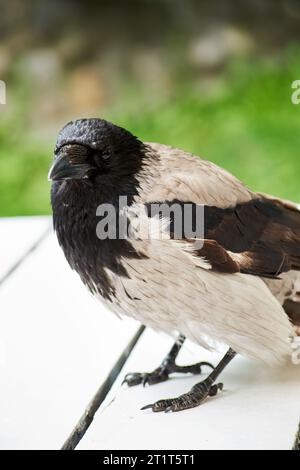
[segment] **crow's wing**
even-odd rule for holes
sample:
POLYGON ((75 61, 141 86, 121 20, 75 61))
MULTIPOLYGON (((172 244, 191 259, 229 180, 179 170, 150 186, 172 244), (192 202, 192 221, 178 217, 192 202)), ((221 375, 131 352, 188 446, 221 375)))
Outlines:
MULTIPOLYGON (((291 203, 252 192, 236 178, 226 171, 210 162, 198 158, 181 150, 158 144, 151 144, 152 148, 160 155, 160 175, 145 202, 150 206, 151 202, 172 204, 177 203, 181 204, 184 212, 185 203, 191 203, 195 205, 204 205, 204 233, 203 248, 194 250, 195 256, 201 256, 209 262, 213 270, 224 272, 240 272, 264 277, 276 278, 283 272, 300 269, 300 213, 296 206, 291 203)), ((192 246, 188 240, 189 250, 192 246)))

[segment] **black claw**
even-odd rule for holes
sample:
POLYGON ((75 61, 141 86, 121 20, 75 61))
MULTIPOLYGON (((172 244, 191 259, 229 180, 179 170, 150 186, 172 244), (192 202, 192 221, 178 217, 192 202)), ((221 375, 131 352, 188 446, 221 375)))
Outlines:
POLYGON ((213 396, 217 395, 218 391, 224 390, 223 389, 223 383, 219 383, 214 385, 210 388, 209 395, 209 396, 213 396))
POLYGON ((127 373, 125 377, 122 383, 122 384, 126 383, 129 387, 138 385, 142 383, 144 376, 144 374, 136 373, 127 373))
POLYGON ((149 404, 144 406, 140 409, 142 410, 145 410, 151 408, 153 409, 154 404, 149 404))
POLYGON ((122 383, 122 384, 126 383, 129 386, 135 386, 141 384, 144 386, 156 384, 165 381, 169 379, 169 376, 167 372, 163 370, 158 369, 151 373, 128 373, 125 377, 122 383))

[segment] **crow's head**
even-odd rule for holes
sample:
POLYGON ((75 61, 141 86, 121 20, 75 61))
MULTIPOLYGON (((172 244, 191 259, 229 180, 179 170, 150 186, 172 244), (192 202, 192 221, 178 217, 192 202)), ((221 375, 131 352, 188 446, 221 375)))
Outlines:
POLYGON ((123 177, 134 176, 139 170, 142 164, 143 154, 143 144, 128 131, 104 120, 100 119, 80 119, 69 123, 59 132, 55 150, 54 161, 49 173, 49 179, 54 181, 69 180, 76 180, 89 181, 111 176, 119 179, 123 177))

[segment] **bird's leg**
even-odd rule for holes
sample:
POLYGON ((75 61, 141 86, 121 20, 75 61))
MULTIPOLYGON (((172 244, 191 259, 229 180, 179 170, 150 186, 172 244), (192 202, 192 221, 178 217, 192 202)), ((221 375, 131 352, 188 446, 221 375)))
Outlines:
POLYGON ((165 381, 169 379, 169 374, 176 372, 180 373, 184 373, 201 374, 201 366, 207 366, 213 368, 212 364, 205 362, 201 362, 197 363, 187 366, 178 366, 175 361, 182 346, 186 338, 180 334, 178 338, 167 355, 163 361, 160 366, 150 373, 130 373, 125 376, 123 383, 127 383, 129 387, 130 386, 134 386, 143 383, 143 385, 148 384, 150 385, 165 381))
POLYGON ((167 411, 179 411, 198 406, 208 397, 216 395, 223 387, 222 383, 214 384, 219 375, 236 354, 231 348, 230 348, 222 359, 206 379, 194 385, 190 391, 176 398, 166 399, 160 400, 152 404, 144 406, 142 410, 150 408, 155 412, 167 411))

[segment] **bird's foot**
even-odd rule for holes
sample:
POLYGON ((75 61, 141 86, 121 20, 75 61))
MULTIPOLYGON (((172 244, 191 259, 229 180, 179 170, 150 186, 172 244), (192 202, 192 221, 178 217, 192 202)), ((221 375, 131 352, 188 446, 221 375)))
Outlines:
POLYGON ((206 362, 201 362, 197 363, 187 366, 179 366, 174 362, 165 362, 160 366, 150 373, 129 373, 124 377, 123 383, 125 383, 129 386, 135 386, 140 384, 147 385, 145 384, 151 385, 159 383, 168 380, 171 373, 181 373, 202 374, 202 367, 205 366, 215 369, 210 363, 206 362))
POLYGON ((223 389, 223 383, 212 384, 208 378, 203 381, 198 383, 192 387, 190 391, 176 398, 166 399, 160 400, 152 404, 142 407, 142 411, 143 410, 151 408, 153 412, 175 412, 195 407, 200 405, 207 397, 216 395, 218 391, 223 389))
POLYGON ((135 386, 141 384, 145 385, 147 384, 151 385, 165 381, 169 379, 169 374, 167 370, 162 367, 159 367, 150 373, 128 373, 125 377, 123 381, 123 383, 125 383, 129 386, 135 386))

